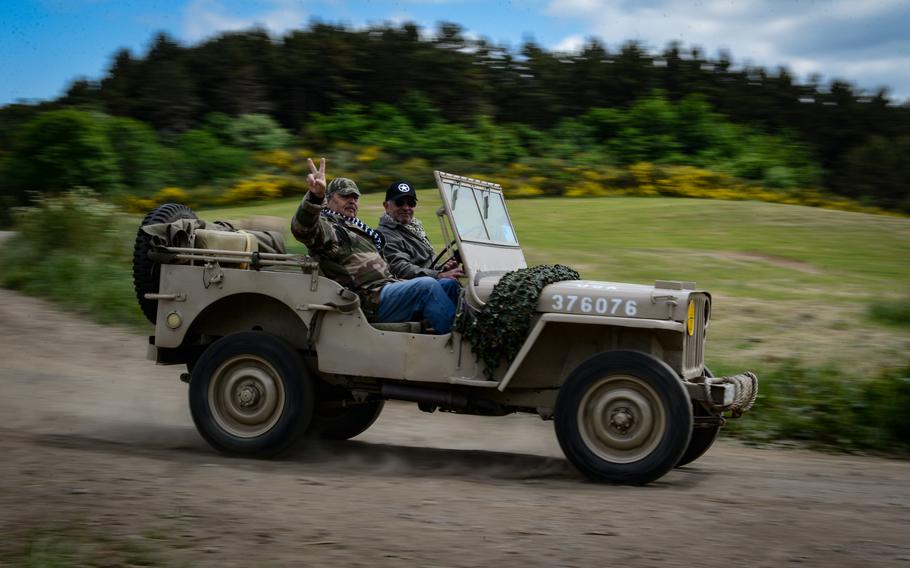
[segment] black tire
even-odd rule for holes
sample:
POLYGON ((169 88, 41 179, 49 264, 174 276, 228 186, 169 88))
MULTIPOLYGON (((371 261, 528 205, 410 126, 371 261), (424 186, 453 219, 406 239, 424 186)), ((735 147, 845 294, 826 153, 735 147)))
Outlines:
POLYGON ((295 443, 307 429, 313 416, 314 400, 313 382, 301 355, 294 347, 281 338, 260 331, 243 331, 221 338, 204 351, 195 365, 189 387, 189 400, 192 417, 198 431, 211 446, 222 453, 247 457, 269 457, 279 454, 295 443))
POLYGON ((326 440, 347 440, 353 438, 367 430, 378 418, 384 406, 384 400, 372 400, 362 403, 344 407, 325 406, 321 408, 317 406, 307 435, 326 440))
POLYGON ((556 403, 554 424, 559 443, 568 460, 581 472, 594 481, 638 485, 656 480, 674 467, 688 446, 692 430, 692 407, 688 396, 678 377, 666 364, 643 353, 631 351, 617 351, 594 355, 573 371, 561 388, 556 403))
MULTIPOLYGON (((694 461, 704 455, 713 444, 719 433, 721 426, 722 425, 718 424, 714 426, 693 428, 692 435, 688 446, 686 450, 675 467, 682 467, 694 461)), ((693 415, 703 417, 712 416, 712 414, 700 404, 696 402, 693 406, 693 415)), ((709 378, 714 376, 706 366, 705 375, 709 378)))
MULTIPOLYGON (((675 467, 682 467, 698 459, 708 451, 718 436, 721 426, 718 425, 714 426, 693 428, 689 444, 684 453, 675 467)), ((711 416, 711 414, 700 405, 696 403, 693 410, 695 416, 711 416)))
MULTIPOLYGON (((157 300, 148 300, 144 297, 146 293, 155 293, 159 292, 160 267, 158 263, 150 259, 148 254, 151 249, 151 238, 140 229, 138 229, 134 247, 133 260, 133 278, 134 288, 140 308, 148 320, 154 324, 157 316, 157 300)), ((168 223, 183 219, 197 219, 196 214, 189 208, 181 204, 169 203, 157 207, 146 215, 140 226, 159 223, 168 223)))

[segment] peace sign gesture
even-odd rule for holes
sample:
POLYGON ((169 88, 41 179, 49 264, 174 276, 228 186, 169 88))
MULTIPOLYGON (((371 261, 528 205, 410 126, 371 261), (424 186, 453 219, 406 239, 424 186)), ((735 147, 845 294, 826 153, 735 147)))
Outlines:
POLYGON ((306 158, 311 172, 307 177, 310 192, 317 197, 324 197, 326 189, 326 185, 325 166, 326 162, 325 158, 321 158, 319 167, 317 168, 311 158, 306 158))

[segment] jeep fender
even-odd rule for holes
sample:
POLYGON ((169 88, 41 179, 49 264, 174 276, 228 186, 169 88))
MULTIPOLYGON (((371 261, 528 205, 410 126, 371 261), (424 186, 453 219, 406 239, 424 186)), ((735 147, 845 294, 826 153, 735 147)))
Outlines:
POLYGON ((665 346, 680 343, 686 329, 686 323, 677 321, 582 315, 567 313, 548 313, 539 315, 521 349, 506 371, 498 385, 499 391, 504 391, 511 385, 517 387, 559 387, 568 375, 578 364, 597 353, 618 349, 636 350, 659 358, 664 357, 665 346))
POLYGON ((341 288, 337 283, 319 276, 314 284, 312 276, 296 272, 258 271, 216 267, 214 269, 184 265, 162 265, 155 333, 155 347, 178 348, 191 332, 217 336, 240 330, 261 329, 282 337, 297 347, 306 346, 308 323, 314 312, 304 309, 308 304, 324 304, 338 301, 341 288))

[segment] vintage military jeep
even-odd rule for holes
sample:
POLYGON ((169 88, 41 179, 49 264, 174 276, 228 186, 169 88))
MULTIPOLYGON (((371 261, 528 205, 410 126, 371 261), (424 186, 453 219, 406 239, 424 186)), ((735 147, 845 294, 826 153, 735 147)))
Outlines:
MULTIPOLYGON (((712 444, 727 415, 737 416, 753 405, 757 384, 752 373, 713 379, 704 366, 705 343, 712 299, 689 282, 658 281, 652 286, 578 280, 556 282, 543 288, 519 352, 513 359, 489 371, 473 356, 470 343, 457 331, 443 336, 423 332, 420 322, 385 324, 368 322, 355 294, 319 274, 317 263, 305 256, 259 251, 251 235, 189 227, 189 241, 177 246, 155 245, 140 227, 134 266, 139 301, 155 325, 149 357, 161 364, 187 364, 191 414, 200 433, 215 449, 232 455, 267 457, 312 438, 349 439, 368 429, 388 399, 416 402, 421 409, 493 416, 525 411, 553 421, 564 454, 583 473, 595 481, 644 484, 701 456, 712 444)), ((465 268, 463 309, 481 311, 498 281, 508 272, 527 267, 499 185, 436 171, 436 178, 443 204, 438 213, 449 252, 457 252, 465 268)), ((147 215, 144 226, 196 217, 188 208, 168 203, 147 215)))

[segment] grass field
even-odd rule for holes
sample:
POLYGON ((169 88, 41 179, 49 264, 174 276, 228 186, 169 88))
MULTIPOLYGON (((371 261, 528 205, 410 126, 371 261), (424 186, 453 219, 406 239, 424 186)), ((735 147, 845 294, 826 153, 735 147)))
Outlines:
MULTIPOLYGON (((910 219, 765 203, 662 198, 513 199, 508 206, 529 265, 561 263, 577 269, 587 279, 648 283, 658 279, 692 280, 715 296, 714 317, 710 338, 709 361, 720 368, 734 368, 796 358, 811 364, 831 363, 857 370, 869 370, 902 364, 910 351, 910 330, 905 326, 879 324, 868 315, 873 303, 882 300, 901 303, 910 300, 910 219)), ((274 224, 286 227, 298 200, 281 200, 259 205, 199 211, 203 219, 277 218, 274 224)), ((441 202, 434 189, 420 192, 419 214, 435 243, 441 244, 440 230, 434 212, 441 202)), ((360 218, 374 225, 382 211, 380 194, 367 194, 362 200, 360 218)), ((296 251, 306 250, 288 236, 296 251)))
MULTIPOLYGON (((793 440, 842 451, 877 451, 892 455, 910 455, 910 309, 910 219, 762 203, 660 198, 547 199, 511 200, 510 210, 529 265, 558 263, 573 266, 587 279, 650 283, 657 279, 692 280, 714 297, 706 361, 717 375, 753 369, 762 379, 756 411, 727 427, 730 433, 755 441, 793 440)), ((137 307, 131 281, 131 257, 138 218, 125 218, 117 211, 82 195, 51 200, 22 220, 17 233, 0 245, 0 285, 59 302, 60 307, 84 313, 99 321, 132 325, 146 333, 151 329, 137 307), (59 235, 79 235, 62 242, 59 235)), ((246 228, 283 229, 293 252, 306 251, 289 236, 289 223, 298 202, 297 198, 240 207, 197 211, 202 220, 232 220, 246 228)), ((419 213, 437 245, 442 245, 438 222, 433 216, 440 203, 435 191, 422 191, 419 213)), ((360 217, 374 226, 381 212, 380 194, 364 196, 360 217)))

